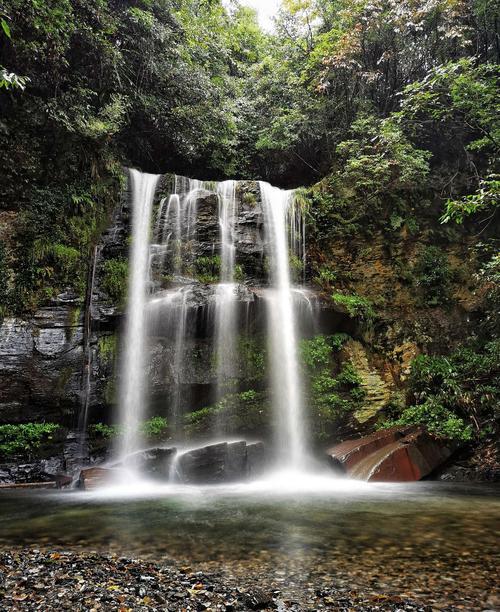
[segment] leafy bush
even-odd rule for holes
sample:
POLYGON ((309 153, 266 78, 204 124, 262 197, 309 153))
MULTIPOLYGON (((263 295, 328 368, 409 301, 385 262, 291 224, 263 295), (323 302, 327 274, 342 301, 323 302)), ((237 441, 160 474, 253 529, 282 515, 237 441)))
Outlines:
POLYGON ((263 379, 266 374, 266 351, 264 339, 259 337, 252 337, 245 335, 241 335, 238 339, 237 347, 240 361, 240 365, 241 371, 247 381, 255 381, 263 379))
POLYGON ((326 265, 321 265, 318 270, 313 280, 317 285, 326 290, 331 288, 336 281, 337 280, 337 276, 336 272, 326 265))
POLYGON ((119 305, 123 304, 127 293, 128 273, 128 260, 121 258, 113 258, 105 261, 103 267, 102 288, 109 296, 115 304, 119 305))
POLYGON ((250 401, 257 399, 258 395, 256 391, 254 390, 246 390, 248 391, 240 392, 238 396, 240 400, 245 402, 250 401))
POLYGON ((437 306, 445 303, 449 301, 452 275, 446 255, 437 246, 428 246, 421 253, 414 267, 413 272, 417 287, 421 288, 422 293, 421 302, 427 306, 437 306))
POLYGON ((331 298, 336 304, 345 308, 351 317, 358 317, 366 321, 372 321, 375 317, 375 312, 371 303, 368 299, 355 294, 348 295, 340 293, 334 293, 331 298))
POLYGON ((141 424, 140 431, 148 438, 154 438, 159 437, 165 433, 166 433, 168 427, 168 423, 166 418, 158 416, 155 416, 141 424))
POLYGON ((350 386, 354 388, 358 388, 362 381, 357 371, 354 366, 351 362, 347 362, 342 365, 341 370, 336 379, 339 385, 350 386))
POLYGON ((200 282, 209 284, 218 282, 220 276, 221 264, 221 258, 217 255, 212 256, 203 256, 196 258, 193 265, 194 269, 194 275, 200 282))
POLYGON ((483 310, 484 314, 478 328, 486 338, 500 336, 500 310, 497 305, 500 303, 500 254, 495 254, 484 264, 477 275, 477 279, 482 285, 484 294, 483 305, 483 310))
MULTIPOLYGON (((166 418, 158 416, 155 416, 139 424, 139 428, 142 434, 147 438, 152 439, 160 437, 165 434, 168 428, 168 423, 166 418)), ((124 435, 124 428, 120 425, 110 425, 102 423, 97 423, 89 426, 89 432, 91 436, 108 440, 124 435)))
POLYGON ((409 380, 410 406, 403 409, 398 417, 384 424, 388 426, 395 424, 422 424, 437 434, 461 440, 470 440, 473 436, 480 437, 492 431, 499 417, 500 395, 500 341, 496 340, 482 345, 463 346, 448 356, 435 356, 421 355, 412 362, 409 380))
POLYGON ((25 424, 10 424, 0 425, 0 455, 9 457, 18 453, 27 453, 32 454, 44 444, 52 439, 53 435, 61 426, 53 423, 27 423, 25 424))
POLYGON ((425 425, 429 432, 451 439, 466 441, 471 439, 473 434, 471 425, 467 425, 462 418, 433 399, 429 398, 422 404, 412 406, 405 408, 398 419, 385 423, 384 427, 398 425, 425 425))
POLYGON ((364 398, 364 391, 361 386, 361 380, 352 363, 344 361, 339 368, 335 355, 349 338, 348 334, 337 334, 330 336, 319 335, 309 339, 301 341, 300 350, 303 365, 310 383, 306 403, 310 408, 311 430, 319 440, 329 438, 337 424, 347 415, 357 409, 364 398))
POLYGON ((467 57, 445 63, 431 69, 424 78, 408 85, 404 91, 399 118, 420 136, 427 130, 432 130, 434 136, 443 141, 445 150, 456 142, 460 143, 460 156, 465 156, 463 167, 457 166, 458 171, 449 180, 449 190, 452 196, 447 198, 445 212, 440 220, 444 223, 451 221, 462 223, 467 217, 482 212, 488 215, 487 220, 492 218, 499 203, 500 183, 497 168, 500 149, 500 124, 498 112, 498 89, 500 82, 500 71, 497 63, 477 62, 475 58, 467 57), (470 193, 470 186, 476 186, 475 193, 470 193), (470 155, 467 151, 473 151, 475 155, 470 155), (455 181, 456 175, 460 175, 459 180, 455 181))
POLYGON ((500 174, 491 174, 480 180, 477 191, 473 194, 466 195, 460 198, 456 199, 449 198, 446 202, 444 215, 440 218, 442 223, 446 223, 452 220, 459 224, 463 222, 466 217, 481 212, 490 212, 493 208, 493 213, 488 219, 492 218, 500 200, 500 174))
POLYGON ((331 362, 332 352, 340 350, 342 346, 350 337, 346 334, 340 333, 328 336, 322 335, 317 335, 310 339, 301 340, 300 349, 302 360, 307 367, 317 367, 321 365, 327 365, 331 362))
POLYGON ((352 185, 354 189, 371 197, 376 194, 386 192, 411 189, 420 185, 425 179, 429 171, 429 164, 430 152, 418 149, 412 145, 402 130, 392 118, 380 120, 370 116, 356 120, 350 127, 356 139, 341 142, 337 147, 337 153, 341 156, 343 163, 342 178, 344 183, 352 185))
POLYGON ((110 425, 101 423, 97 423, 89 426, 89 433, 92 437, 96 437, 106 439, 111 439, 120 435, 122 432, 121 428, 117 425, 110 425))

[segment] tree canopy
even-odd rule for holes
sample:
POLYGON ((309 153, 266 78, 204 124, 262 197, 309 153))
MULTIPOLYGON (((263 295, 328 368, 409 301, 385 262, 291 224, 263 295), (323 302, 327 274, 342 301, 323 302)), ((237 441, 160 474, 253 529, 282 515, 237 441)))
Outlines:
MULTIPOLYGON (((85 258, 106 214, 118 196, 123 164, 154 172, 172 171, 204 178, 261 178, 286 186, 321 184, 335 187, 355 219, 368 201, 385 199, 385 208, 397 206, 410 192, 431 190, 442 199, 442 221, 463 221, 478 212, 490 223, 498 203, 500 130, 498 120, 499 0, 285 0, 271 34, 260 30, 255 12, 233 1, 204 0, 3 0, 0 9, 0 189, 2 209, 20 211, 17 236, 4 258, 6 267, 17 261, 16 293, 21 296, 28 286, 42 286, 55 270, 80 263, 72 248, 85 258)), ((377 216, 381 203, 371 208, 377 216)))

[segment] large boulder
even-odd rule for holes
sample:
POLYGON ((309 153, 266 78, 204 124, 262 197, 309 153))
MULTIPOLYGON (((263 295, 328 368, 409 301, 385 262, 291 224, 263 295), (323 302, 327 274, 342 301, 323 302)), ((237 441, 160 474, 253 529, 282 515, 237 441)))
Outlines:
POLYGON ((170 478, 172 464, 177 452, 176 448, 152 448, 138 453, 136 458, 137 462, 136 464, 140 472, 148 476, 165 482, 169 480, 170 478))
POLYGON ((403 428, 395 427, 378 431, 364 437, 345 441, 327 450, 327 454, 332 462, 336 465, 340 464, 346 472, 352 470, 355 465, 359 464, 362 460, 371 455, 376 451, 403 438, 409 433, 418 429, 413 426, 403 428))
POLYGON ((78 488, 85 490, 93 490, 110 484, 115 477, 116 471, 101 467, 89 467, 91 468, 82 469, 79 476, 77 483, 78 488))
POLYGON ((212 484, 236 481, 259 475, 265 467, 266 459, 264 445, 260 443, 248 444, 244 441, 213 444, 188 451, 178 457, 177 464, 177 476, 183 483, 212 484))
POLYGON ((410 426, 402 428, 393 428, 377 432, 371 435, 355 440, 346 441, 328 450, 327 454, 334 463, 341 465, 348 477, 373 482, 404 482, 420 480, 431 473, 446 461, 456 449, 456 444, 433 436, 421 427, 410 426))

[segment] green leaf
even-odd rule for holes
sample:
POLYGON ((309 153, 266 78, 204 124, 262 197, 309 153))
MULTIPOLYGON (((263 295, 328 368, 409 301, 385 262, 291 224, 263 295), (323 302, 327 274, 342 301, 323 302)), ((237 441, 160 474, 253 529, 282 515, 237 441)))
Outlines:
POLYGON ((2 18, 0 21, 2 28, 6 36, 10 39, 11 39, 11 33, 9 25, 5 20, 5 19, 2 18))

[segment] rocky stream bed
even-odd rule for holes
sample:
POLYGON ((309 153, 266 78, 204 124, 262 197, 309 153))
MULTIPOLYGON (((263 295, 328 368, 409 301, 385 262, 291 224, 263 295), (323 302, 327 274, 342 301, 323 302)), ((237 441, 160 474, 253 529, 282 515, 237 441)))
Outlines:
POLYGON ((130 612, 138 610, 189 611, 276 610, 302 612, 321 610, 359 611, 400 610, 490 612, 498 610, 499 558, 497 542, 499 507, 498 489, 494 486, 417 483, 410 485, 362 485, 357 489, 341 488, 319 493, 276 493, 271 485, 258 491, 243 487, 190 488, 131 496, 125 494, 108 496, 95 492, 16 491, 0 495, 0 610, 70 610, 130 612))
POLYGON ((292 584, 286 584, 285 578, 270 580, 268 575, 252 572, 245 577, 232 574, 230 568, 223 571, 199 571, 188 566, 179 567, 140 560, 94 553, 52 552, 30 549, 14 552, 5 552, 0 555, 2 610, 116 610, 123 612, 134 610, 166 610, 174 612, 212 610, 234 611, 239 610, 316 610, 327 609, 350 610, 430 610, 433 606, 423 606, 409 597, 371 594, 325 586, 318 587, 312 582, 291 594, 292 584))
MULTIPOLYGON (((448 601, 443 603, 443 592, 425 594, 418 588, 408 592, 394 592, 348 586, 320 566, 305 575, 299 568, 287 576, 284 571, 268 572, 269 568, 252 563, 233 567, 229 564, 223 567, 178 565, 167 562, 161 563, 93 552, 70 552, 63 550, 22 549, 15 551, 5 551, 0 554, 0 592, 2 609, 34 611, 58 610, 107 611, 129 612, 133 610, 161 610, 175 612, 202 611, 272 610, 313 612, 317 610, 366 611, 378 610, 413 611, 498 610, 498 598, 485 592, 482 598, 474 601, 472 595, 481 583, 481 575, 470 575, 458 584, 453 577, 445 578, 452 584, 447 593, 448 601)), ((431 579, 430 586, 439 582, 436 576, 431 579)))

